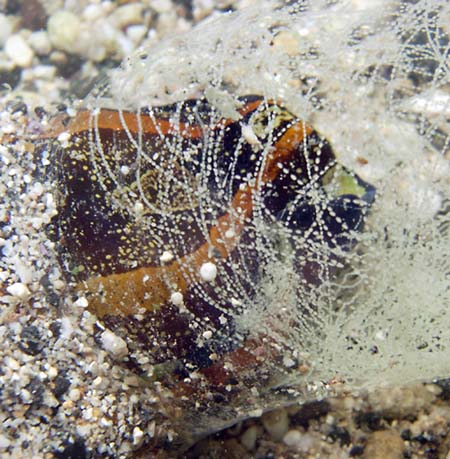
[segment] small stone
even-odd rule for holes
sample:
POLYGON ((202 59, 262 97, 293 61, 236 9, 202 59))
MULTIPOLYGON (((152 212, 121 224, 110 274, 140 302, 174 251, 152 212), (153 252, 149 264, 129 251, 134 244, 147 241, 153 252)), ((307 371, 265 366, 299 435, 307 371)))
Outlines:
MULTIPOLYGON (((86 422, 88 423, 81 424, 77 424, 75 429, 76 435, 82 438, 90 436, 93 428, 94 424, 90 422, 86 422)), ((70 457, 79 457, 77 456, 67 456, 70 457)), ((83 456, 83 458, 85 457, 89 457, 87 456, 83 456)))
POLYGON ((5 44, 8 38, 11 34, 13 30, 13 24, 10 18, 6 15, 0 13, 0 48, 4 47, 5 44))
POLYGON ((349 431, 343 426, 341 426, 334 424, 332 425, 331 426, 327 436, 334 442, 338 440, 341 446, 350 444, 351 442, 351 437, 349 431))
POLYGON ((76 438, 74 442, 66 444, 64 448, 56 454, 56 457, 61 458, 86 458, 90 456, 84 442, 83 438, 76 438))
MULTIPOLYGON (((13 101, 13 103, 8 105, 8 110, 14 114, 18 113, 26 115, 28 111, 27 105, 24 102, 19 100, 20 101, 13 101)), ((31 282, 32 276, 24 276, 27 280, 22 279, 21 271, 26 270, 31 271, 28 267, 21 263, 17 263, 15 268, 18 275, 20 279, 23 283, 31 282)), ((24 176, 24 180, 26 183, 26 179, 24 176)))
POLYGON ((285 409, 280 409, 265 413, 262 417, 262 422, 266 430, 270 436, 273 441, 280 441, 284 437, 288 430, 289 426, 289 420, 287 412, 285 409))
POLYGON ((50 16, 47 24, 48 36, 54 47, 74 54, 77 51, 80 37, 81 24, 78 16, 68 11, 59 10, 50 16))
POLYGON ((103 9, 101 5, 97 4, 90 4, 85 7, 82 13, 83 17, 87 20, 90 21, 94 21, 102 17, 104 13, 103 14, 103 9))
POLYGON ((81 308, 87 308, 89 304, 87 299, 84 297, 79 297, 73 304, 73 305, 81 308))
POLYGON ((20 282, 17 282, 7 287, 7 292, 14 297, 19 300, 23 300, 27 299, 30 295, 30 291, 26 285, 20 282))
POLYGON ((350 457, 354 457, 361 456, 364 452, 364 446, 360 445, 355 445, 351 447, 349 451, 349 455, 350 457))
POLYGON ((139 387, 142 381, 141 380, 138 376, 133 375, 131 376, 127 376, 124 378, 124 382, 127 386, 134 387, 139 387))
POLYGON ((29 394, 29 403, 33 404, 35 408, 42 406, 44 394, 45 392, 45 388, 42 382, 38 377, 34 377, 26 387, 26 390, 29 394))
POLYGON ((4 50, 7 55, 13 62, 13 63, 22 68, 31 66, 34 56, 34 52, 22 36, 18 34, 10 35, 5 44, 4 50))
POLYGON ((404 443, 400 436, 395 432, 387 430, 382 431, 376 431, 370 435, 366 445, 363 457, 366 459, 403 459, 404 443))
POLYGON ((4 435, 0 435, 0 449, 4 449, 8 448, 11 444, 10 440, 5 436, 4 435))
POLYGON ((101 335, 101 339, 102 345, 105 350, 112 355, 117 358, 123 358, 128 354, 128 350, 126 342, 120 337, 116 335, 112 332, 106 329, 101 335))
POLYGON ((37 65, 33 68, 34 78, 38 79, 47 80, 52 80, 55 78, 56 72, 56 67, 53 65, 37 65))
POLYGON ((283 365, 287 368, 292 368, 295 364, 296 362, 291 358, 287 355, 284 355, 283 358, 283 365))
POLYGON ((133 430, 133 445, 136 446, 140 446, 140 445, 142 442, 144 437, 144 433, 139 427, 135 427, 133 430))
POLYGON ((57 321, 55 321, 50 323, 49 328, 50 332, 52 333, 53 337, 57 339, 60 336, 61 332, 61 323, 57 321))
POLYGON ((146 34, 148 30, 146 26, 144 25, 132 25, 127 28, 126 33, 127 37, 136 45, 138 44, 142 41, 146 34))
POLYGON ((51 52, 52 47, 48 35, 46 31, 41 30, 34 32, 29 36, 28 41, 29 45, 33 48, 36 53, 37 54, 42 56, 47 55, 51 52))
POLYGON ((79 389, 77 388, 72 388, 68 394, 69 399, 75 402, 79 401, 81 397, 81 393, 79 389))
POLYGON ((58 374, 58 369, 56 367, 50 366, 47 371, 47 375, 49 379, 54 379, 58 374))
POLYGON ((41 352, 45 344, 42 340, 41 333, 39 329, 34 325, 30 325, 23 328, 20 336, 21 340, 19 344, 19 348, 24 352, 29 355, 35 356, 41 352))
POLYGON ((203 263, 200 269, 200 276, 204 281, 211 282, 216 278, 217 274, 217 268, 215 264, 210 262, 203 263))
POLYGON ((63 339, 69 339, 72 335, 74 331, 70 318, 66 317, 61 318, 60 338, 63 339))
POLYGON ((296 445, 301 441, 301 437, 302 435, 300 431, 296 430, 289 430, 285 435, 283 438, 283 442, 288 446, 292 447, 296 445))
POLYGON ((116 27, 121 29, 133 24, 138 24, 142 23, 143 19, 143 7, 142 3, 138 3, 137 2, 123 5, 119 7, 112 13, 111 18, 112 21, 116 27))
POLYGON ((5 69, 0 69, 0 80, 3 87, 11 87, 13 90, 17 86, 21 79, 22 70, 20 67, 16 67, 11 64, 11 68, 5 69))
POLYGON ((255 424, 244 431, 245 432, 241 435, 240 440, 242 444, 247 450, 251 451, 255 449, 256 445, 256 441, 258 437, 259 431, 258 427, 255 424))
POLYGON ((20 392, 20 398, 22 403, 25 404, 31 404, 32 402, 32 400, 31 395, 29 391, 25 389, 22 389, 20 392))
POLYGON ((78 55, 70 54, 66 55, 60 51, 53 51, 50 55, 50 62, 55 65, 58 71, 59 75, 65 78, 69 78, 77 72, 79 71, 83 63, 83 59, 78 55))
POLYGON ((15 359, 11 357, 7 357, 5 360, 5 362, 7 366, 11 371, 15 371, 19 370, 20 366, 19 362, 15 359))
POLYGON ((60 375, 59 375, 55 378, 54 382, 54 386, 53 391, 52 391, 55 397, 59 399, 61 397, 66 393, 69 388, 71 384, 70 380, 64 376, 60 375))
POLYGON ((46 11, 43 5, 44 2, 41 0, 27 0, 23 2, 20 2, 21 6, 20 10, 22 27, 26 29, 34 30, 39 30, 44 28, 46 23, 47 15, 46 11))
POLYGON ((150 5, 158 14, 170 12, 172 10, 173 6, 172 2, 169 0, 150 0, 150 5))
POLYGON ((113 422, 109 419, 103 417, 103 418, 100 419, 100 425, 107 428, 112 426, 113 424, 113 422))

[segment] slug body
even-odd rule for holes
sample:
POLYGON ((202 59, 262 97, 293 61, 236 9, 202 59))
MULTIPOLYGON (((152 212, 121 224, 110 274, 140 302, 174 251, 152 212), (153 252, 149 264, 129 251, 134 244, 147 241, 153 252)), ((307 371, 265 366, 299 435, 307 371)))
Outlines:
POLYGON ((238 349, 247 337, 235 336, 234 315, 256 298, 259 283, 272 262, 277 260, 277 248, 285 246, 299 276, 314 278, 311 267, 302 257, 302 244, 319 243, 349 251, 353 243, 353 235, 362 229, 366 213, 374 198, 375 189, 339 164, 328 142, 312 128, 280 105, 257 96, 239 98, 238 119, 224 119, 218 110, 203 99, 189 100, 168 106, 143 109, 138 113, 102 109, 96 112, 80 111, 64 128, 70 135, 69 147, 55 146, 56 163, 55 172, 60 187, 59 212, 53 223, 53 234, 61 243, 61 258, 77 283, 77 289, 89 300, 89 308, 108 326, 135 344, 135 349, 147 352, 153 364, 173 360, 186 362, 200 368, 212 367, 212 357, 238 349))

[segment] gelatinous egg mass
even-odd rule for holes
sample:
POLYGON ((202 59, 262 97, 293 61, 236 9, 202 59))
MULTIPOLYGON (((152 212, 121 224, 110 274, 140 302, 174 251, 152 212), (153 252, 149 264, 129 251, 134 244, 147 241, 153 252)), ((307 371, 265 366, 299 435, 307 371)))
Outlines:
MULTIPOLYGON (((61 246, 61 258, 78 290, 88 299, 89 307, 107 326, 126 339, 132 352, 144 352, 153 365, 175 361, 178 375, 183 378, 195 369, 200 370, 219 386, 232 385, 239 367, 254 368, 261 332, 241 320, 262 297, 261 293, 275 266, 285 266, 287 276, 304 291, 321 282, 322 271, 316 269, 318 253, 330 260, 329 274, 340 255, 353 248, 375 194, 374 188, 338 163, 330 144, 320 134, 281 105, 258 96, 246 96, 237 100, 238 118, 228 119, 205 99, 191 99, 168 106, 141 109, 138 113, 116 110, 80 111, 64 129, 71 135, 67 145, 55 145, 55 171, 59 193, 59 213, 52 223, 55 236, 61 246)), ((270 340, 270 328, 267 324, 264 340, 270 340)), ((300 312, 304 306, 300 297, 296 306, 300 312)), ((273 354, 264 350, 265 358, 273 354)))

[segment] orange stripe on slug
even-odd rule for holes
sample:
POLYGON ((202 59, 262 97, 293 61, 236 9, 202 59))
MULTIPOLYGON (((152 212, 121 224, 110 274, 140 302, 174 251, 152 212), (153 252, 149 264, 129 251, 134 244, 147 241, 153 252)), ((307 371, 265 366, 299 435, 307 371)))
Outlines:
MULTIPOLYGON (((196 251, 162 267, 144 267, 124 273, 93 277, 79 284, 77 290, 87 293, 89 297, 90 309, 96 313, 100 318, 105 315, 136 314, 142 308, 151 311, 169 303, 171 292, 176 291, 184 294, 188 287, 188 281, 185 276, 183 266, 190 266, 194 271, 194 276, 199 276, 200 267, 210 259, 210 243, 205 243, 196 251)), ((245 219, 251 215, 252 209, 251 190, 249 186, 245 191, 239 191, 233 200, 233 206, 239 207, 244 210, 236 220, 228 213, 220 218, 217 225, 210 229, 210 240, 213 247, 218 250, 221 256, 226 258, 236 246, 239 240, 239 236, 245 224, 245 219), (234 236, 223 242, 225 233, 229 228, 233 228, 234 236)))
MULTIPOLYGON (((91 130, 95 127, 99 129, 109 129, 115 131, 125 131, 125 127, 133 134, 141 133, 151 135, 157 135, 161 132, 165 134, 173 130, 173 123, 169 120, 161 119, 157 120, 155 124, 151 117, 147 115, 138 115, 132 112, 105 109, 101 109, 96 116, 92 111, 86 110, 80 111, 71 119, 67 125, 63 125, 62 120, 67 117, 57 116, 52 122, 51 128, 42 136, 45 138, 51 138, 56 137, 63 132, 68 132, 73 135, 82 133, 91 130)), ((201 128, 195 126, 180 124, 180 133, 187 138, 197 138, 201 136, 202 132, 201 128)))
POLYGON ((267 162, 266 163, 263 175, 263 183, 269 183, 275 179, 279 173, 278 163, 282 163, 290 160, 293 155, 297 154, 299 148, 304 139, 313 133, 313 129, 307 124, 303 122, 298 122, 290 127, 276 143, 272 152, 269 153, 267 162))
MULTIPOLYGON (((126 127, 132 134, 136 134, 140 133, 150 135, 167 134, 174 131, 174 126, 173 121, 166 119, 156 119, 156 124, 151 116, 143 114, 137 114, 133 112, 105 109, 100 109, 96 116, 91 110, 83 110, 79 112, 65 124, 63 122, 68 116, 59 115, 52 120, 50 128, 39 137, 44 138, 56 138, 60 134, 64 132, 68 132, 73 135, 82 133, 91 130, 94 126, 100 129, 107 129, 119 131, 125 131, 126 127)), ((195 125, 184 123, 178 123, 176 134, 186 138, 196 139, 202 137, 203 131, 201 127, 195 125)), ((237 111, 242 117, 255 110, 261 103, 261 99, 247 104, 237 111)), ((226 126, 236 121, 228 118, 222 126, 226 126)), ((222 125, 218 124, 214 129, 222 125)))

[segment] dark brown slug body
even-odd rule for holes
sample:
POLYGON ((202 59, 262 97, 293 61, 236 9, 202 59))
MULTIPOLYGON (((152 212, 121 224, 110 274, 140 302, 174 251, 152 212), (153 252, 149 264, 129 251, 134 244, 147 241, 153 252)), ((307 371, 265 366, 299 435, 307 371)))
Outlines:
MULTIPOLYGON (((268 360, 281 365, 268 336, 261 341, 236 330, 234 318, 255 300, 262 276, 276 255, 276 243, 260 231, 261 225, 280 227, 293 237, 351 246, 351 233, 361 230, 366 212, 374 197, 374 189, 338 164, 329 143, 310 127, 280 105, 257 96, 239 98, 239 120, 221 118, 219 111, 204 100, 189 100, 169 106, 141 110, 140 114, 111 110, 81 111, 65 125, 55 122, 50 138, 66 132, 71 136, 67 145, 54 144, 55 173, 59 186, 59 213, 52 223, 52 234, 60 243, 62 261, 76 283, 78 292, 88 299, 90 308, 107 326, 126 339, 133 358, 136 353, 145 353, 153 364, 169 364, 159 379, 183 394, 200 393, 219 394, 231 410, 230 399, 243 386, 267 386, 271 375, 266 364, 268 360), (204 265, 218 272, 211 280, 201 274, 204 265), (311 196, 321 195, 328 206, 317 206, 311 196), (186 378, 198 371, 201 376, 196 382, 186 383, 186 378)), ((304 264, 298 267, 299 275, 309 276, 304 264)), ((294 243, 291 251, 299 250, 294 243)))

